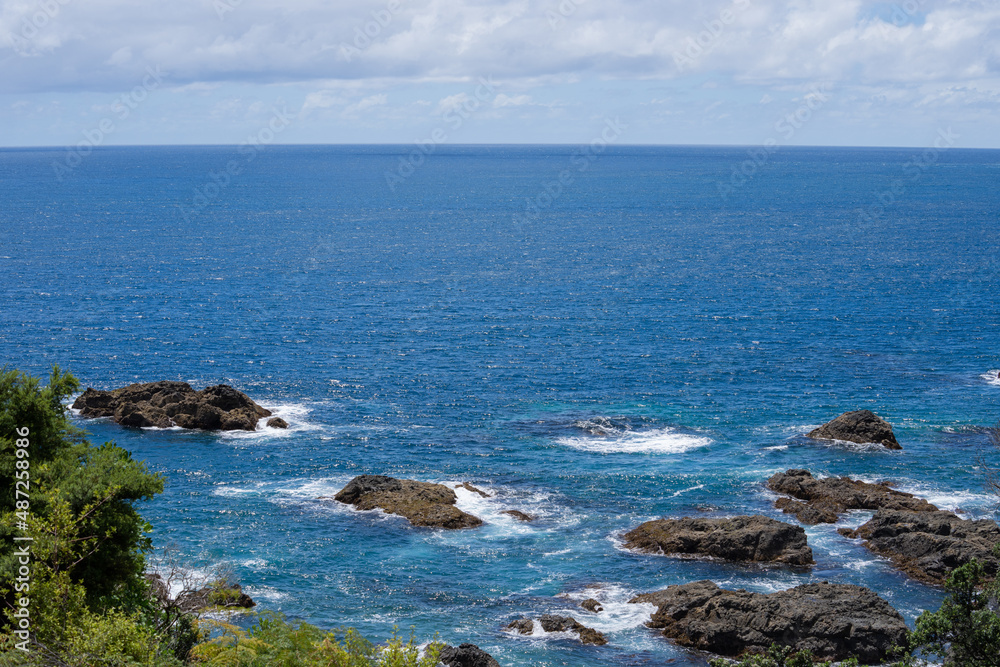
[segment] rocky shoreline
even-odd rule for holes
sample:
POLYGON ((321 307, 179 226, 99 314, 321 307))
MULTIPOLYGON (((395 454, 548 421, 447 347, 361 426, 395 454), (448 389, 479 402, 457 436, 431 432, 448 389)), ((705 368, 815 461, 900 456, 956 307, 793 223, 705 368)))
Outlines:
MULTIPOLYGON (((655 606, 647 626, 681 646, 733 658, 764 652, 773 644, 811 651, 817 659, 839 661, 854 656, 863 664, 876 664, 890 658, 890 649, 905 644, 907 632, 902 616, 887 601, 866 587, 822 581, 768 594, 723 589, 712 581, 696 581, 633 597, 630 602, 655 606)), ((779 496, 773 506, 805 525, 840 523, 852 510, 875 511, 874 517, 857 527, 837 530, 844 539, 862 540, 865 547, 914 579, 939 586, 953 569, 977 559, 991 578, 1000 573, 1000 528, 994 520, 966 520, 885 482, 872 483, 845 477, 818 477, 801 468, 772 474, 765 487, 779 496)), ((816 564, 803 527, 761 515, 721 517, 668 517, 647 521, 620 535, 624 549, 640 555, 714 559, 739 564, 764 564, 807 568, 816 564)), ((73 405, 84 418, 109 417, 125 427, 178 427, 212 430, 256 430, 258 421, 272 414, 234 388, 222 385, 196 391, 184 382, 161 382, 132 385, 111 391, 86 390, 73 405)), ((402 516, 417 528, 458 530, 482 527, 485 521, 457 507, 457 488, 486 500, 493 496, 467 482, 450 486, 380 475, 359 475, 334 496, 317 499, 402 516)), ((875 444, 894 451, 901 448, 889 424, 868 410, 846 413, 807 434, 812 439, 875 444)), ((608 643, 607 636, 569 616, 545 614, 536 620, 520 616, 502 628, 514 634, 565 633, 586 646, 600 647, 608 643)), ((476 645, 446 646, 440 660, 449 667, 499 667, 499 662, 476 645)), ((197 590, 178 603, 195 610, 215 605, 244 608, 255 604, 236 586, 221 603, 218 590, 197 590)), ((604 611, 601 603, 591 597, 577 604, 592 615, 604 611)), ((531 522, 536 518, 512 507, 499 512, 518 521, 531 522)), ((274 417, 268 424, 283 429, 288 424, 274 417)))

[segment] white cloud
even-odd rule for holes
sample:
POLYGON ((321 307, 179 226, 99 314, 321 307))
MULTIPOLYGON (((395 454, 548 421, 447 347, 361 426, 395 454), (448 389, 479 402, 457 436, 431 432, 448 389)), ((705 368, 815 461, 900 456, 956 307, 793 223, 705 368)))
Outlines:
POLYGON ((116 66, 126 65, 132 58, 132 51, 130 46, 124 46, 113 53, 109 59, 107 60, 105 64, 116 66))
POLYGON ((532 97, 524 94, 511 97, 499 92, 493 102, 494 108, 501 108, 511 106, 520 106, 527 105, 532 103, 532 97))
POLYGON ((231 100, 252 97, 272 100, 274 85, 297 89, 303 112, 363 119, 377 109, 380 118, 418 108, 415 99, 435 100, 438 113, 466 103, 479 77, 492 76, 505 85, 492 103, 495 108, 518 107, 523 114, 586 106, 590 102, 556 99, 548 90, 593 81, 663 87, 632 98, 616 94, 599 102, 611 108, 640 108, 639 99, 671 99, 671 114, 686 108, 697 114, 718 97, 730 98, 742 89, 746 104, 759 109, 776 90, 803 89, 817 81, 834 83, 842 113, 853 114, 859 125, 867 114, 982 109, 995 102, 1000 80, 1000 6, 996 0, 918 0, 921 9, 895 21, 889 0, 616 0, 581 2, 554 23, 547 16, 559 6, 554 0, 405 0, 388 20, 383 20, 388 0, 287 0, 281 3, 228 2, 233 8, 220 19, 210 0, 178 0, 138 3, 128 0, 93 0, 68 2, 26 40, 24 22, 39 5, 33 0, 7 0, 0 4, 0 90, 17 97, 75 92, 117 95, 141 83, 147 67, 161 67, 168 90, 213 97, 204 107, 206 116, 225 119, 238 112, 231 100), (369 35, 348 61, 339 45, 350 44, 367 30, 369 35), (406 86, 427 86, 406 102, 395 93, 406 86), (690 63, 679 69, 675 57, 692 47, 690 63), (453 81, 451 92, 433 86, 453 81))

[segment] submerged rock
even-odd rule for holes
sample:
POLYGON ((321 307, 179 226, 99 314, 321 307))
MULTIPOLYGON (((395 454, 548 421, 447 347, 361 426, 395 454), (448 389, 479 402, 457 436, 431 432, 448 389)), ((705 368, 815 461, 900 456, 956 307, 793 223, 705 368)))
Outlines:
POLYGON ((795 514, 801 522, 810 525, 821 523, 836 523, 843 512, 854 509, 867 510, 887 509, 926 512, 938 511, 937 507, 923 499, 893 489, 886 483, 873 484, 851 479, 847 477, 815 479, 809 471, 800 469, 791 469, 783 473, 777 473, 768 480, 767 485, 774 492, 789 495, 798 500, 782 498, 775 502, 775 506, 787 513, 795 514))
POLYGON ((463 482, 465 483, 460 484, 455 487, 457 489, 462 488, 473 493, 477 494, 483 498, 491 498, 491 495, 481 490, 467 482, 463 482))
POLYGON ((455 505, 457 498, 453 490, 444 485, 408 480, 401 480, 381 475, 363 475, 355 478, 334 497, 336 501, 354 506, 360 510, 382 509, 387 513, 396 514, 407 518, 412 525, 455 529, 470 528, 482 525, 482 520, 458 509, 455 505))
MULTIPOLYGON (((606 638, 601 632, 583 625, 571 617, 547 614, 540 617, 539 622, 544 632, 571 632, 576 633, 581 643, 592 645, 604 645, 608 643, 606 638)), ((530 635, 534 633, 534 623, 531 619, 524 618, 513 621, 506 628, 522 634, 530 635)))
POLYGON ((892 647, 905 645, 907 629, 902 616, 883 599, 867 588, 851 585, 822 583, 808 584, 772 594, 751 593, 744 590, 723 590, 711 581, 699 581, 636 597, 631 603, 649 603, 658 607, 647 626, 662 630, 664 635, 680 645, 730 657, 751 653, 764 653, 773 644, 790 647, 796 651, 809 649, 817 659, 841 661, 855 655, 862 664, 876 664, 886 660, 892 647))
POLYGON ((879 510, 872 519, 855 530, 840 529, 840 534, 853 539, 864 539, 868 549, 891 560, 894 565, 915 579, 941 586, 952 570, 974 559, 979 560, 990 577, 997 576, 1000 561, 994 551, 995 545, 1000 544, 1000 528, 994 520, 964 520, 948 511, 918 512, 879 510))
POLYGON ((843 414, 833 420, 809 433, 808 437, 818 439, 839 440, 861 444, 870 443, 881 444, 887 448, 895 450, 902 449, 895 437, 891 425, 867 409, 843 414))
POLYGON ((505 510, 500 513, 503 514, 508 515, 523 522, 531 522, 535 518, 527 514, 518 510, 505 510))
POLYGON ((288 422, 283 419, 278 417, 270 418, 266 423, 267 426, 272 428, 285 429, 289 428, 288 422))
POLYGON ((603 611, 603 607, 600 602, 592 598, 588 598, 580 603, 581 607, 591 612, 596 613, 603 611))
POLYGON ((259 418, 270 416, 271 412, 257 404, 244 394, 227 385, 218 385, 196 392, 189 384, 181 382, 164 381, 144 384, 135 384, 110 391, 102 391, 89 388, 77 398, 72 407, 88 418, 109 417, 122 426, 167 428, 175 426, 187 429, 255 431, 259 418))
POLYGON ((439 656, 439 661, 448 667, 500 667, 499 663, 488 653, 480 648, 476 645, 468 643, 463 643, 459 647, 445 646, 442 650, 439 656))
POLYGON ((805 532, 801 527, 788 524, 763 516, 738 516, 730 518, 715 519, 699 518, 663 519, 646 522, 624 535, 626 548, 648 553, 695 555, 709 556, 732 561, 781 563, 793 565, 809 565, 814 563, 812 551, 807 544, 805 532))

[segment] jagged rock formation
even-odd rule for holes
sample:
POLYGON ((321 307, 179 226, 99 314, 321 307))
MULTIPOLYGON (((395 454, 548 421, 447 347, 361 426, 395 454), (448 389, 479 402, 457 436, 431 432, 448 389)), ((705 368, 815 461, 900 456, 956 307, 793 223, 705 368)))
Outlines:
POLYGON ((656 520, 644 523, 624 535, 626 548, 648 553, 676 554, 709 556, 732 561, 782 563, 792 565, 809 565, 814 563, 812 549, 808 547, 805 532, 801 527, 788 524, 763 516, 739 516, 725 519, 692 518, 656 520))
POLYGON ((879 510, 872 519, 855 530, 840 529, 840 533, 849 538, 866 540, 865 545, 870 550, 891 560, 895 566, 914 578, 929 583, 942 585, 952 570, 976 558, 983 564, 989 576, 997 576, 1000 561, 994 551, 995 545, 1000 544, 1000 528, 994 520, 966 521, 948 511, 918 512, 879 510))
POLYGON ((936 507, 925 500, 893 489, 886 483, 872 484, 851 479, 847 477, 815 479, 809 471, 800 469, 791 469, 785 472, 772 475, 767 484, 772 491, 790 496, 796 499, 780 498, 775 504, 776 508, 795 515, 803 523, 810 525, 821 523, 836 523, 843 512, 854 509, 867 510, 887 509, 926 512, 939 511, 936 507))
POLYGON ((129 427, 153 427, 166 428, 177 426, 187 429, 255 431, 258 420, 272 414, 244 394, 227 385, 217 385, 197 392, 189 384, 181 382, 162 381, 153 383, 135 384, 110 391, 102 391, 89 388, 77 398, 72 407, 88 418, 110 417, 118 424, 129 427))
POLYGON ((711 581, 699 581, 636 597, 631 603, 649 603, 658 607, 647 626, 662 630, 664 635, 680 645, 731 657, 752 653, 763 653, 774 643, 798 650, 811 650, 817 659, 840 661, 855 655, 862 664, 877 664, 886 659, 892 647, 905 645, 907 629, 902 616, 884 600, 867 588, 851 585, 822 583, 808 584, 768 595, 738 590, 723 590, 711 581))
POLYGON ((369 510, 380 508, 387 513, 396 514, 407 518, 413 525, 454 529, 470 528, 482 525, 482 520, 458 509, 455 505, 457 498, 453 490, 443 485, 407 480, 401 480, 379 475, 364 475, 355 478, 334 497, 336 501, 352 505, 361 510, 369 510))
POLYGON ((898 450, 902 448, 896 439, 890 424, 867 409, 843 414, 809 433, 808 437, 818 439, 839 440, 861 444, 870 443, 881 444, 889 449, 898 450))

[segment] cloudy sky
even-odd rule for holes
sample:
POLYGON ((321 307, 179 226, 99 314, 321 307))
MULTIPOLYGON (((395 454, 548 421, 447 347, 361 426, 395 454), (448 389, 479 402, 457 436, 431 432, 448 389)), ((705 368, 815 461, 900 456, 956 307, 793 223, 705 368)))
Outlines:
POLYGON ((272 123, 281 143, 406 143, 428 139, 436 132, 452 143, 587 143, 615 118, 628 127, 623 144, 764 144, 926 146, 949 127, 962 147, 1000 147, 1000 0, 983 0, 575 0, 0 0, 0 146, 71 145, 100 133, 104 144, 239 144, 272 123))

